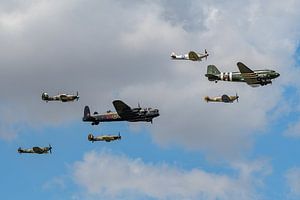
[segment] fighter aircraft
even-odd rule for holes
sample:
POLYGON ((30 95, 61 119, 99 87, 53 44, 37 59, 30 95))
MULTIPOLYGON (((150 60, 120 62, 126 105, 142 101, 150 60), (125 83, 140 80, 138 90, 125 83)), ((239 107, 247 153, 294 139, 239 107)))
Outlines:
POLYGON ((217 84, 217 81, 221 80, 222 81, 245 82, 252 87, 264 86, 265 85, 270 84, 272 83, 272 79, 274 79, 280 76, 280 74, 273 70, 267 70, 269 69, 263 70, 252 70, 247 67, 247 66, 240 62, 238 62, 237 65, 239 69, 240 72, 220 72, 217 68, 217 67, 213 65, 209 65, 207 68, 207 74, 205 74, 209 81, 215 81, 217 84))
POLYGON ((187 54, 181 55, 176 55, 173 51, 171 55, 171 59, 176 60, 186 60, 197 61, 201 61, 204 57, 206 60, 209 55, 207 52, 206 48, 204 54, 200 53, 197 53, 193 51, 191 51, 187 54))
POLYGON ((99 141, 103 141, 110 142, 116 140, 121 140, 121 138, 120 133, 117 135, 105 135, 93 137, 95 136, 91 134, 88 135, 88 140, 92 142, 99 141))
POLYGON ((77 102, 79 100, 79 96, 77 91, 76 95, 64 94, 60 94, 50 97, 52 96, 50 96, 45 92, 43 93, 42 94, 42 100, 47 101, 45 102, 52 101, 60 101, 65 102, 74 101, 76 98, 77 102))
POLYGON ((225 94, 220 97, 211 97, 213 98, 206 96, 204 99, 205 101, 210 102, 221 102, 228 103, 232 103, 236 100, 238 103, 239 96, 237 94, 234 96, 229 96, 225 94))
POLYGON ((103 114, 99 114, 95 111, 92 116, 90 113, 90 110, 88 106, 85 106, 84 111, 84 115, 82 120, 85 122, 93 122, 90 124, 94 125, 98 125, 101 122, 122 121, 137 122, 141 121, 150 122, 152 123, 153 119, 154 118, 159 116, 159 111, 158 109, 146 108, 141 108, 139 105, 138 108, 131 108, 126 104, 120 100, 114 100, 113 104, 116 110, 116 112, 114 112, 110 111, 110 110, 103 114))
POLYGON ((52 151, 52 148, 50 144, 49 147, 34 147, 30 149, 22 149, 20 146, 18 149, 18 153, 30 153, 43 154, 47 154, 48 152, 52 153, 51 149, 52 151))

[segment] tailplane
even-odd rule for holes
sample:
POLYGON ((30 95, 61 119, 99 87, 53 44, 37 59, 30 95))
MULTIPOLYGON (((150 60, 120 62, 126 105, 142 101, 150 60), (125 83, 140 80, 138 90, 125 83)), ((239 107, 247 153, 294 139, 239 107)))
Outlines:
POLYGON ((204 75, 209 78, 208 79, 208 80, 213 81, 215 81, 220 80, 219 76, 221 73, 215 65, 208 65, 207 70, 207 74, 204 75))

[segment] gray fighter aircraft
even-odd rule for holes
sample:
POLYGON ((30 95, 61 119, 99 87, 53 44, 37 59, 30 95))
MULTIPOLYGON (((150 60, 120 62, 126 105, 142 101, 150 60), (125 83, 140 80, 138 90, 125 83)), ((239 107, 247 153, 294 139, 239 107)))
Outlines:
POLYGON ((88 106, 85 106, 84 111, 84 115, 82 120, 85 122, 93 122, 90 124, 94 125, 98 125, 101 122, 124 121, 135 122, 145 121, 146 122, 153 122, 153 118, 158 117, 159 115, 159 111, 158 109, 146 108, 141 108, 139 105, 138 108, 131 108, 121 100, 114 100, 113 104, 116 110, 116 112, 108 111, 107 112, 103 114, 99 114, 96 112, 92 115, 88 106))
POLYGON ((206 60, 209 55, 206 49, 205 50, 204 54, 200 53, 197 53, 193 51, 191 51, 187 54, 181 55, 176 55, 173 51, 171 54, 171 59, 176 60, 186 60, 197 61, 201 61, 204 57, 206 60))
POLYGON ((117 135, 108 135, 96 136, 96 138, 93 134, 89 134, 88 136, 88 140, 92 142, 99 141, 103 141, 110 142, 116 140, 121 140, 121 136, 120 133, 117 135))
POLYGON ((54 96, 50 96, 45 92, 43 93, 42 94, 42 100, 47 101, 45 102, 52 101, 58 101, 67 102, 76 100, 78 101, 79 99, 79 95, 77 91, 76 95, 70 94, 59 94, 54 96))
POLYGON ((52 151, 52 148, 50 144, 49 147, 35 147, 28 149, 22 149, 20 146, 18 149, 18 153, 30 153, 43 154, 47 154, 48 152, 52 153, 51 149, 52 151))
POLYGON ((237 65, 239 69, 240 72, 220 72, 217 68, 217 67, 213 65, 209 65, 207 68, 207 74, 205 74, 209 81, 214 81, 216 82, 220 80, 221 81, 243 82, 245 82, 252 87, 264 86, 265 85, 270 84, 272 83, 272 79, 274 79, 280 76, 280 74, 273 70, 252 70, 247 67, 247 66, 240 62, 238 62, 237 65))

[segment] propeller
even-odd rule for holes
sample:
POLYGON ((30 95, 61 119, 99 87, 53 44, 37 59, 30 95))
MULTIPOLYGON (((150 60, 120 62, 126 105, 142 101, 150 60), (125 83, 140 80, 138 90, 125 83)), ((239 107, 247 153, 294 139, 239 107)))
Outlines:
POLYGON ((76 97, 77 102, 79 99, 79 92, 77 90, 76 97))
POLYGON ((238 102, 239 97, 237 93, 236 94, 236 101, 238 102))
POLYGON ((117 139, 121 140, 121 136, 119 131, 118 137, 120 137, 117 139))
POLYGON ((205 52, 206 58, 205 56, 206 61, 208 56, 209 55, 206 49, 205 48, 205 52))
POLYGON ((51 155, 52 153, 52 147, 49 143, 49 149, 48 149, 51 155))

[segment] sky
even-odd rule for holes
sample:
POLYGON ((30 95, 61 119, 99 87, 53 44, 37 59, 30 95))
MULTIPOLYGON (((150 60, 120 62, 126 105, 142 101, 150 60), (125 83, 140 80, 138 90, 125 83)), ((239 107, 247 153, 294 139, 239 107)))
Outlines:
POLYGON ((175 1, 167 0, 115 1, 101 0, 62 0, 58 1, 36 0, 1 0, 0 5, 0 94, 0 149, 2 160, 0 167, 1 199, 95 199, 197 199, 210 200, 287 199, 292 200, 300 198, 300 160, 297 154, 300 150, 300 81, 299 77, 300 51, 299 1, 291 0, 282 1, 272 0, 242 0, 238 1, 198 0, 175 1), (97 127, 82 121, 84 105, 89 105, 92 112, 104 112, 114 109, 112 103, 113 99, 121 99, 129 105, 156 108, 160 109, 160 117, 153 119, 153 124, 140 122, 136 123, 121 122, 101 123, 97 127), (271 85, 253 88, 244 83, 220 82, 209 82, 205 76, 207 65, 216 65, 222 72, 238 71, 236 62, 242 62, 252 69, 273 69, 281 74, 271 85), (183 54, 191 50, 202 53, 205 48, 210 55, 208 59, 200 62, 176 61, 169 59, 172 52, 183 54), (74 93, 78 91, 80 96, 79 101, 68 103, 41 101, 41 94, 74 93), (48 146, 50 143, 53 148, 52 154, 36 155, 17 153, 18 147, 48 146), (235 95, 240 95, 238 103, 227 104, 207 103, 202 99, 206 96, 235 95), (91 143, 87 140, 87 135, 117 134, 121 132, 122 140, 108 143, 103 142, 91 143))

